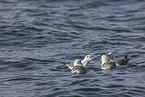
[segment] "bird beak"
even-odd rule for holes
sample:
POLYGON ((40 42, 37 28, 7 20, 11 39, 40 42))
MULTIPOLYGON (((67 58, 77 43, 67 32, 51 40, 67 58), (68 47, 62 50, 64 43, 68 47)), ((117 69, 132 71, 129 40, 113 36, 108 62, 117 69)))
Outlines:
MULTIPOLYGON (((90 58, 90 60, 93 60, 95 58, 90 58)), ((90 55, 90 57, 94 56, 95 55, 90 55)))
POLYGON ((90 57, 93 57, 95 55, 90 55, 90 57))
MULTIPOLYGON (((95 54, 91 55, 91 57, 95 56, 93 55, 95 54)), ((90 58, 93 60, 95 58, 90 58)))
POLYGON ((95 58, 90 58, 92 60, 95 58))

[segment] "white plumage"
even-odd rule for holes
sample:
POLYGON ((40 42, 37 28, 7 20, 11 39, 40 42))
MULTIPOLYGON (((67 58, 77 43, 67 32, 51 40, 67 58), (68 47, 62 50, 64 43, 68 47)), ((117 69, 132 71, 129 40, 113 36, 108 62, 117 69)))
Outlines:
POLYGON ((87 66, 89 62, 94 59, 92 58, 91 58, 93 55, 86 55, 85 58, 80 62, 80 60, 79 59, 77 59, 73 63, 70 63, 66 65, 68 66, 68 68, 69 68, 73 74, 82 74, 82 73, 86 73, 87 72, 87 66), (80 63, 79 63, 80 62, 80 63))
POLYGON ((110 70, 115 68, 116 66, 116 62, 112 61, 108 61, 108 59, 106 55, 102 55, 101 58, 100 62, 101 61, 102 62, 101 65, 101 69, 106 70, 110 70))

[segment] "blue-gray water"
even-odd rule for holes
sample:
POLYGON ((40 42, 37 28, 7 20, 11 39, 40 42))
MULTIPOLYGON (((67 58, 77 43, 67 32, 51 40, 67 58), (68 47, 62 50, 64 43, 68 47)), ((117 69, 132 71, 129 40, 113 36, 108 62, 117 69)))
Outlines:
POLYGON ((0 0, 0 97, 71 97, 140 97, 144 97, 145 93, 145 0, 72 0, 0 0), (100 68, 100 56, 108 53, 111 52, 115 54, 117 58, 123 58, 126 53, 133 59, 127 66, 121 66, 109 71, 102 71, 100 68), (66 64, 75 60, 76 59, 81 59, 88 54, 95 54, 94 60, 89 63, 88 67, 88 71, 86 74, 72 75, 65 65, 66 64))

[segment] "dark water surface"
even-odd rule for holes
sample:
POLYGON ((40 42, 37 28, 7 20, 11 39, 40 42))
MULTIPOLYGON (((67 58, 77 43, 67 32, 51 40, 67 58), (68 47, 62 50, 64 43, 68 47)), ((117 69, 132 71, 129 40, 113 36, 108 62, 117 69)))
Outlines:
POLYGON ((140 97, 144 97, 145 93, 145 0, 72 0, 0 0, 0 97, 71 97, 140 97), (117 58, 122 58, 126 54, 133 58, 129 65, 117 67, 115 70, 105 71, 100 70, 100 56, 111 52, 115 54, 117 58), (87 54, 95 54, 94 59, 88 66, 88 74, 72 75, 65 65, 66 64, 78 58, 81 59, 87 54))

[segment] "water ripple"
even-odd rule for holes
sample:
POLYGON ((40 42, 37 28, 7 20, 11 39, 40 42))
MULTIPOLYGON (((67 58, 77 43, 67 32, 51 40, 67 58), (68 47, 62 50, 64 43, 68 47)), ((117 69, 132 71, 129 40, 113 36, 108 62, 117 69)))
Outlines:
POLYGON ((145 95, 144 78, 145 60, 144 62, 145 47, 144 43, 145 39, 144 28, 145 24, 144 19, 145 18, 144 13, 145 6, 144 0, 130 0, 126 1, 118 0, 103 0, 105 1, 87 0, 50 0, 4 0, 0 2, 0 42, 0 73, 1 96, 8 97, 12 95, 16 97, 22 96, 37 97, 65 97, 63 96, 72 97, 84 97, 88 96, 97 97, 95 96, 103 97, 105 96, 110 97, 115 96, 120 97, 124 96, 131 97, 141 97, 145 95), (100 68, 100 59, 101 55, 110 53, 109 52, 114 53, 117 59, 123 58, 125 54, 132 58, 128 65, 118 67, 113 70, 103 71, 100 68), (88 71, 86 74, 74 75, 68 70, 66 64, 72 62, 76 59, 83 59, 86 54, 94 54, 94 60, 89 63, 88 67, 88 71))

